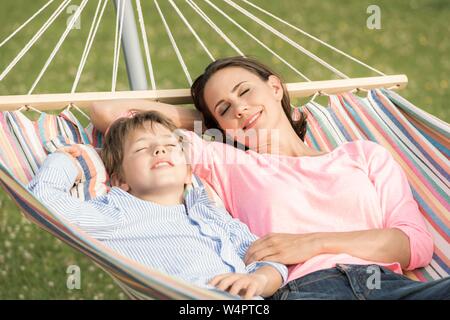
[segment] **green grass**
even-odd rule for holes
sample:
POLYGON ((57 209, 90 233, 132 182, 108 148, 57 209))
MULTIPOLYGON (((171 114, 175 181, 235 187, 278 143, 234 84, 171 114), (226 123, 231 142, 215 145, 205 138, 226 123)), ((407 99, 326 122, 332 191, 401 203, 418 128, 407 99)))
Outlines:
MULTIPOLYGON (((406 74, 409 78, 408 87, 399 93, 421 108, 448 122, 450 118, 448 103, 449 99, 450 49, 450 2, 446 0, 344 0, 306 0, 254 1, 259 5, 387 74, 406 74), (381 9, 382 30, 370 30, 366 27, 367 7, 376 3, 381 9)), ((111 278, 86 258, 24 219, 12 201, 0 190, 0 299, 125 299, 111 278), (82 290, 70 290, 66 289, 67 267, 74 264, 81 268, 82 290)), ((81 29, 72 31, 36 89, 36 93, 70 91, 95 9, 96 3, 91 0, 82 16, 81 29)), ((151 0, 143 4, 158 88, 188 87, 187 82, 151 0)), ((111 87, 115 14, 114 7, 109 4, 77 91, 109 91, 111 87)), ((0 84, 0 94, 26 94, 64 29, 69 15, 64 13, 0 84)), ((335 78, 330 72, 239 14, 233 14, 233 10, 221 1, 213 1, 221 8, 285 58, 313 80, 318 80, 335 78)), ((244 53, 251 55, 270 65, 281 74, 286 82, 302 81, 298 76, 210 8, 207 4, 196 1, 244 53)), ((175 27, 173 32, 192 76, 198 75, 210 60, 191 36, 167 1, 159 1, 170 25, 175 27)), ((292 30, 244 5, 252 12, 351 77, 370 76, 375 74, 317 44, 292 30)), ((0 42, 47 1, 4 0, 0 12, 0 42)), ((0 70, 4 69, 56 8, 59 4, 55 3, 0 49, 0 70)), ((178 5, 217 58, 237 54, 197 17, 185 2, 177 1, 178 5)), ((122 58, 119 68, 117 90, 128 90, 125 66, 122 58)))

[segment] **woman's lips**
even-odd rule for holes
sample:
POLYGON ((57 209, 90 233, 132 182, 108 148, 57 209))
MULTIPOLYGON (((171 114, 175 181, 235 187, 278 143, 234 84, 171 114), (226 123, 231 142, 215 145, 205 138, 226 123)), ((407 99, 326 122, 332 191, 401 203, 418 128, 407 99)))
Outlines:
POLYGON ((246 130, 254 126, 261 115, 262 114, 262 110, 253 115, 247 119, 243 127, 243 130, 246 130))

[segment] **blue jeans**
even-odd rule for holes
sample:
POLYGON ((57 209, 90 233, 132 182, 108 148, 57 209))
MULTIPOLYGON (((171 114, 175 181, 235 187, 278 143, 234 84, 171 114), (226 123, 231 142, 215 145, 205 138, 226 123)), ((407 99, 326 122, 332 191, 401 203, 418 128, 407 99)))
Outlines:
POLYGON ((317 271, 292 281, 281 288, 272 296, 268 299, 279 300, 306 300, 311 299, 318 300, 322 299, 329 300, 387 300, 410 299, 425 300, 429 299, 446 300, 450 300, 450 277, 428 282, 418 282, 384 268, 377 265, 355 265, 339 264, 334 268, 317 271))

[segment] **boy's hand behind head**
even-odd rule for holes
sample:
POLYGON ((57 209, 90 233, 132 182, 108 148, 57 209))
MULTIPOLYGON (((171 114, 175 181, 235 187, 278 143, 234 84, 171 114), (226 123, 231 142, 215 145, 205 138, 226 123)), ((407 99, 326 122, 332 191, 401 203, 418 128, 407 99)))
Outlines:
POLYGON ((68 155, 74 164, 78 169, 78 173, 76 178, 76 182, 77 181, 81 180, 82 174, 82 170, 77 161, 76 158, 77 157, 81 156, 82 152, 82 149, 77 145, 70 145, 72 146, 63 147, 56 150, 56 152, 64 153, 64 154, 68 155))

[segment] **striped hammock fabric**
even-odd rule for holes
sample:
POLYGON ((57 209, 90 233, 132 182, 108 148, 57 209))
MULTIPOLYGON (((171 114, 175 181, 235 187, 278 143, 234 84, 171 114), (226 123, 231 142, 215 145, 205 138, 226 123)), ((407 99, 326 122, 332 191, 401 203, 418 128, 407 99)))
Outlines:
MULTIPOLYGON (((308 114, 309 126, 306 137, 306 143, 319 150, 329 151, 345 142, 360 139, 366 139, 379 143, 389 150, 405 171, 415 198, 430 230, 434 236, 435 250, 431 264, 425 268, 408 272, 407 276, 415 280, 427 281, 448 276, 450 272, 449 258, 450 254, 449 235, 450 219, 448 195, 450 194, 449 159, 450 125, 419 109, 392 91, 384 90, 371 90, 364 99, 350 93, 330 97, 328 108, 312 102, 301 108, 308 114)), ((102 136, 91 124, 86 128, 82 126, 70 109, 66 108, 60 115, 53 115, 42 113, 37 121, 33 122, 19 111, 0 113, 0 183, 22 211, 27 218, 72 247, 82 252, 113 277, 121 288, 132 298, 139 299, 225 299, 230 297, 196 287, 139 264, 118 254, 105 246, 42 205, 24 188, 46 157, 44 143, 61 135, 79 143, 88 143, 101 148, 102 136)))
POLYGON ((450 275, 450 208, 449 201, 450 189, 449 164, 450 126, 446 123, 419 109, 392 91, 384 90, 371 90, 365 99, 349 93, 337 96, 331 96, 328 109, 314 103, 309 103, 304 108, 308 116, 309 129, 306 138, 307 144, 321 150, 329 151, 344 142, 360 139, 371 140, 385 147, 402 167, 406 174, 416 201, 434 238, 435 250, 431 264, 427 267, 407 272, 407 276, 415 280, 426 281, 441 278, 450 275))

